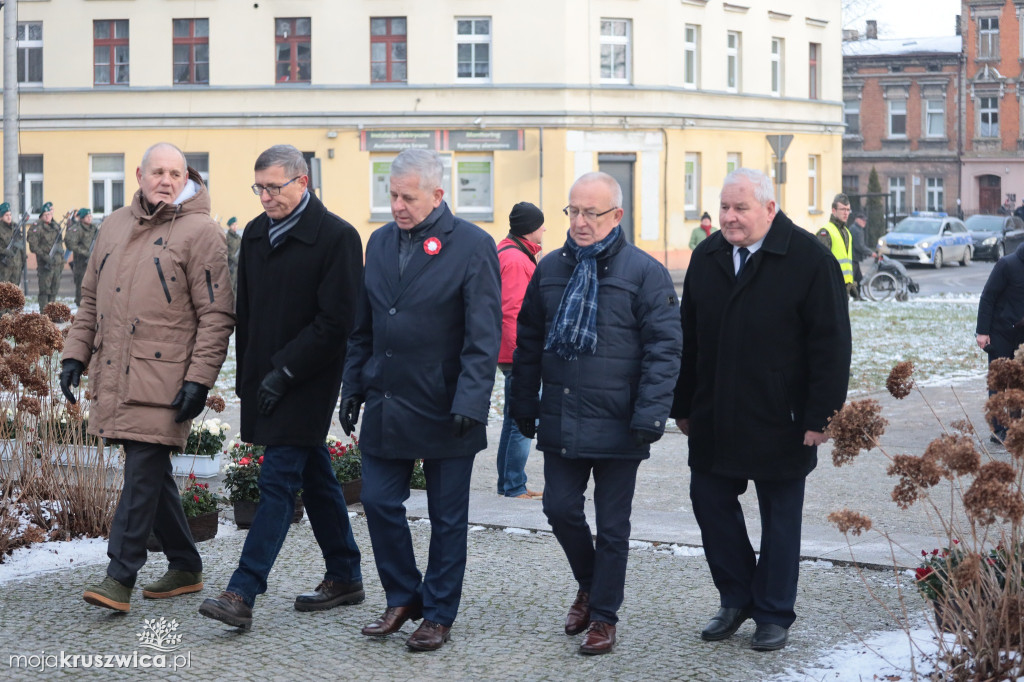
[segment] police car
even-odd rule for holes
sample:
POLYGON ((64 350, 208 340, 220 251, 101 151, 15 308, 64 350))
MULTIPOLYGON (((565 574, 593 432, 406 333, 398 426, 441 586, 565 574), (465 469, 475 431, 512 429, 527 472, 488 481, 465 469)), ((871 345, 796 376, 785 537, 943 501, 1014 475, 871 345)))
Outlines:
POLYGON ((938 269, 946 263, 955 261, 964 266, 969 264, 973 255, 973 245, 971 236, 963 222, 942 212, 914 212, 908 217, 897 223, 893 230, 878 240, 877 249, 879 253, 902 262, 930 265, 938 269))

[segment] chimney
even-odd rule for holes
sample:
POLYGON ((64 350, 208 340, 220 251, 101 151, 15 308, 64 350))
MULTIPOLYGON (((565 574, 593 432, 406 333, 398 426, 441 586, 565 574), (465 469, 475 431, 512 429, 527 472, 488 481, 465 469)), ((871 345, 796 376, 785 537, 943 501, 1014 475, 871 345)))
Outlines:
POLYGON ((872 40, 878 38, 877 31, 877 20, 867 20, 866 25, 866 30, 865 35, 866 39, 872 40))
POLYGON ((962 36, 961 29, 961 15, 957 15, 956 17, 955 36, 962 36))

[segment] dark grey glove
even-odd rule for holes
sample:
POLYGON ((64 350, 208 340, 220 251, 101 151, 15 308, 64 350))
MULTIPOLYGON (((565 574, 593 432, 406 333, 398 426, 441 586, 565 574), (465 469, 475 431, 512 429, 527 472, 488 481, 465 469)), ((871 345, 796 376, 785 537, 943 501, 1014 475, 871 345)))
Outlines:
POLYGON ((264 377, 257 391, 257 411, 264 416, 268 416, 273 412, 280 400, 288 390, 291 384, 291 380, 286 370, 274 368, 264 377))
POLYGON ((342 400, 339 412, 339 417, 342 428, 346 435, 351 435, 354 431, 359 417, 359 413, 363 400, 362 396, 353 396, 342 400))
POLYGON ((480 424, 480 422, 466 416, 457 414, 452 414, 452 435, 458 438, 462 438, 474 427, 480 424))
POLYGON ((533 439, 536 435, 536 420, 532 418, 514 419, 514 421, 521 435, 529 439, 533 439))
POLYGON ((78 401, 71 390, 72 387, 76 388, 79 386, 81 377, 85 369, 85 365, 77 359, 66 359, 62 361, 62 367, 60 375, 60 388, 69 403, 74 404, 78 401))
POLYGON ((197 382, 185 381, 171 405, 172 408, 179 408, 175 418, 176 424, 192 420, 200 414, 205 406, 209 388, 197 382))
POLYGON ((632 429, 631 433, 634 443, 638 447, 642 447, 647 446, 657 441, 661 438, 662 434, 657 432, 651 431, 644 429, 632 429))

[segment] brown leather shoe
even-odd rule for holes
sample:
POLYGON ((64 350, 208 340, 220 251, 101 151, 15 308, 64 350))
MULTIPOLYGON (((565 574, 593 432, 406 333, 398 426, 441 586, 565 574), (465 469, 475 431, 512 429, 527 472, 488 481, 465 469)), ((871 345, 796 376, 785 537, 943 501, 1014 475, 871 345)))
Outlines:
POLYGON ((406 642, 408 648, 415 651, 432 651, 440 649, 450 638, 450 628, 429 620, 424 620, 423 622, 406 642))
POLYGON ((410 620, 415 621, 422 618, 422 607, 418 605, 409 605, 405 606, 387 607, 382 616, 373 623, 366 626, 361 631, 363 635, 379 637, 386 636, 398 631, 405 622, 410 620))
POLYGON ((587 655, 596 655, 605 654, 611 651, 615 643, 616 639, 615 634, 616 630, 616 626, 602 621, 592 621, 579 648, 579 653, 587 655))
POLYGON ((251 630, 252 618, 252 608, 247 605, 241 596, 224 590, 218 598, 207 598, 198 609, 200 614, 246 631, 251 630))
POLYGON ((584 631, 590 623, 589 593, 579 590, 573 604, 570 608, 566 618, 564 630, 567 635, 575 635, 584 631))
POLYGON ((295 611, 306 612, 327 610, 340 605, 354 605, 363 602, 365 598, 363 583, 359 581, 345 583, 324 579, 312 593, 305 593, 297 596, 294 603, 295 611))

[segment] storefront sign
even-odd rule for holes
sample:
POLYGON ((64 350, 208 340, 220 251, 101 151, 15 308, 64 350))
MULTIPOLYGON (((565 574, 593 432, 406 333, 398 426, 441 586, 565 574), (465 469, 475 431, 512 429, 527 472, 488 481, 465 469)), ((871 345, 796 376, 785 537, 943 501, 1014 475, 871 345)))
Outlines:
POLYGON ((523 129, 513 130, 386 130, 364 131, 360 133, 361 150, 375 152, 396 152, 411 148, 441 151, 472 152, 518 150, 524 150, 524 133, 523 129))

